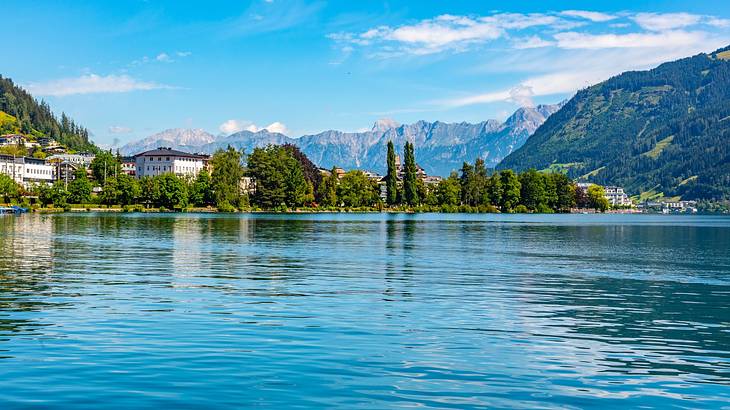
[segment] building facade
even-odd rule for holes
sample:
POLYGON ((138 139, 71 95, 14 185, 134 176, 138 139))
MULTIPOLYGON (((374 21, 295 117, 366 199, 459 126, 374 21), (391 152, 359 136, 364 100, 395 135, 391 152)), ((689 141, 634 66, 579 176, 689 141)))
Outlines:
POLYGON ((79 154, 55 154, 48 157, 47 160, 49 162, 57 163, 55 162, 68 163, 77 166, 82 166, 89 169, 91 163, 94 159, 96 155, 89 153, 81 153, 79 154))
POLYGON ((137 178, 141 178, 147 176, 154 176, 168 173, 172 173, 178 176, 195 176, 206 167, 209 157, 206 155, 186 153, 168 148, 161 147, 157 149, 148 151, 135 155, 135 173, 137 178))
POLYGON ((624 207, 633 205, 628 196, 624 191, 623 187, 613 186, 605 186, 605 196, 608 201, 613 207, 620 206, 624 207))
POLYGON ((9 176, 17 183, 27 187, 33 184, 42 183, 52 184, 54 180, 54 167, 47 164, 44 160, 26 157, 15 157, 7 155, 0 155, 0 172, 9 176))

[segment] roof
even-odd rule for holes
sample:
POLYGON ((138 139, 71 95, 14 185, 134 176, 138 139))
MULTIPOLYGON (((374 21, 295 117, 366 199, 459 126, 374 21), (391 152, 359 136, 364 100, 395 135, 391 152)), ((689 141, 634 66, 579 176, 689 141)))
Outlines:
POLYGON ((134 155, 134 157, 147 156, 167 156, 186 157, 200 159, 206 159, 208 155, 193 154, 171 149, 171 148, 160 147, 156 149, 147 151, 134 155))

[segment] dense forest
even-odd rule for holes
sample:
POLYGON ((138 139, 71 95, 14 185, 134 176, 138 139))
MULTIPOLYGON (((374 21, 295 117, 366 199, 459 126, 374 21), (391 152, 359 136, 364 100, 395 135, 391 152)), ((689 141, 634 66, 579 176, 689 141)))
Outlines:
POLYGON ((649 71, 627 72, 579 92, 559 111, 551 116, 528 140, 526 144, 503 160, 497 168, 521 170, 533 168, 565 172, 569 177, 605 185, 623 185, 629 193, 645 199, 680 196, 684 199, 721 199, 730 197, 730 60, 730 47, 708 54, 701 54, 662 65, 649 71))
POLYGON ((0 134, 15 133, 20 133, 33 138, 50 137, 72 150, 95 150, 96 148, 89 139, 89 133, 87 129, 77 124, 63 113, 59 119, 54 115, 46 101, 38 101, 26 91, 13 83, 11 79, 0 77, 0 134))

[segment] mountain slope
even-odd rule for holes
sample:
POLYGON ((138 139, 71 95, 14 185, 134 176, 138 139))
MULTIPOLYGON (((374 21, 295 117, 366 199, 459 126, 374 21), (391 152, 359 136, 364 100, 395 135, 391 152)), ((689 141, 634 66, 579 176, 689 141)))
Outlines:
POLYGON ((566 171, 569 176, 603 184, 623 185, 631 194, 648 193, 662 193, 666 196, 681 196, 685 199, 720 198, 730 196, 730 61, 725 60, 728 48, 709 54, 702 54, 661 65, 653 70, 625 73, 578 92, 562 109, 550 117, 528 140, 522 147, 505 158, 498 167, 520 170, 553 168, 566 171))
POLYGON ((475 124, 466 123, 450 124, 437 121, 433 122, 420 121, 413 124, 401 125, 392 120, 378 120, 370 130, 363 132, 344 132, 331 130, 316 134, 293 138, 263 130, 258 132, 242 131, 226 137, 220 137, 197 146, 188 141, 186 147, 174 132, 164 132, 166 139, 155 136, 149 137, 141 142, 128 144, 120 150, 125 154, 132 154, 143 151, 145 147, 155 148, 162 145, 189 151, 213 152, 228 145, 251 152, 254 148, 268 145, 290 143, 296 145, 318 166, 326 168, 338 166, 348 169, 365 169, 380 172, 385 172, 386 143, 391 139, 400 150, 407 140, 415 142, 416 160, 429 174, 447 176, 452 169, 459 169, 464 161, 472 161, 477 157, 484 158, 488 166, 493 167, 505 156, 523 144, 531 133, 551 114, 559 109, 559 105, 545 105, 532 108, 521 108, 503 123, 494 120, 490 120, 475 124))
POLYGON ((63 113, 59 120, 44 101, 38 101, 31 95, 23 89, 15 85, 11 79, 0 77, 0 118, 2 133, 21 133, 33 140, 40 137, 49 137, 72 149, 79 150, 92 150, 96 148, 90 140, 88 130, 76 124, 63 113))

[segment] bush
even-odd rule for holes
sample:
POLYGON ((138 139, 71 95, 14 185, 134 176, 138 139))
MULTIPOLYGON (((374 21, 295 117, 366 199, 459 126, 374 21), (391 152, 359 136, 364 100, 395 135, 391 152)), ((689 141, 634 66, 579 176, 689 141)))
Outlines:
POLYGON ((517 206, 516 206, 513 211, 515 213, 528 213, 530 212, 529 209, 525 206, 521 204, 517 206))
POLYGON ((236 208, 226 201, 222 201, 218 206, 217 208, 219 212, 230 213, 236 212, 236 208))

